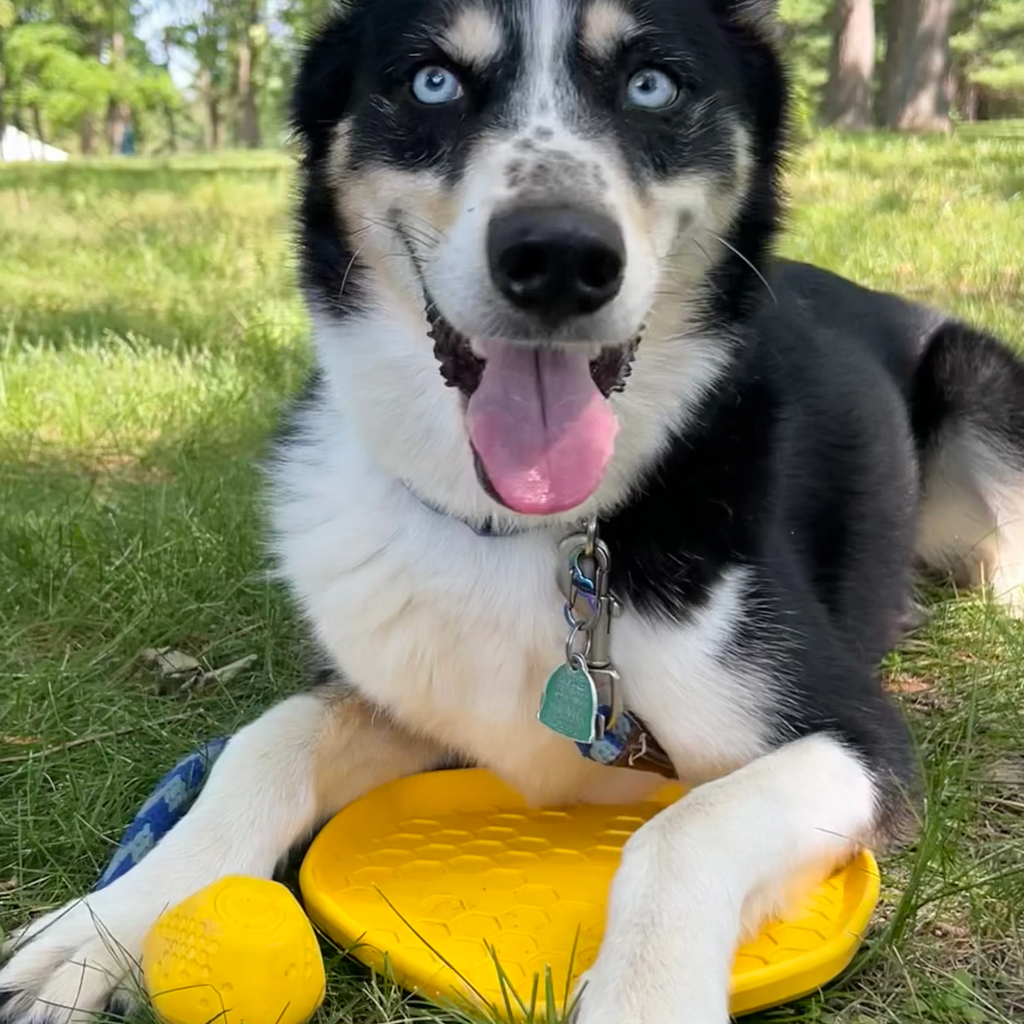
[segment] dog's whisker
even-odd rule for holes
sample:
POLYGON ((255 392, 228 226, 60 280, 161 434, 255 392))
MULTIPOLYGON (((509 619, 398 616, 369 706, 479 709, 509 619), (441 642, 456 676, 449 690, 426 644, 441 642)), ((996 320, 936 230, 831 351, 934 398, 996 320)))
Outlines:
MULTIPOLYGON (((406 224, 403 218, 401 226, 403 231, 429 247, 433 247, 442 240, 440 235, 433 237, 421 229, 406 224)), ((356 214, 368 225, 361 230, 367 231, 371 227, 380 227, 390 232, 394 231, 396 223, 382 218, 374 217, 365 213, 356 214)))
POLYGON ((362 246, 354 250, 343 275, 341 283, 338 291, 337 298, 340 301, 344 295, 345 289, 347 285, 352 269, 356 262, 362 250, 362 246))
POLYGON ((759 268, 747 257, 734 246, 725 239, 716 234, 712 233, 712 237, 732 252, 748 266, 762 283, 775 304, 778 305, 778 298, 771 286, 759 268))

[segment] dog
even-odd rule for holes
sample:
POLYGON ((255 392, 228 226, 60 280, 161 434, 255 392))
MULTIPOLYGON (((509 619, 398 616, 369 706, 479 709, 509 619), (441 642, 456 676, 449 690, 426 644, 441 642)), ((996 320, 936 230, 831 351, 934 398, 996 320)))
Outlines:
POLYGON ((1013 611, 1024 603, 1024 364, 995 338, 947 316, 775 256, 788 96, 768 0, 355 0, 338 6, 308 47, 295 86, 294 125, 303 150, 297 224, 302 282, 314 325, 318 369, 278 439, 270 465, 274 555, 330 665, 319 685, 276 706, 232 738, 197 803, 144 861, 110 886, 32 923, 15 935, 0 977, 5 1022, 81 1022, 129 989, 144 936, 162 910, 229 872, 268 877, 287 852, 343 806, 389 780, 454 763, 487 766, 536 804, 636 801, 674 773, 690 790, 629 838, 612 888, 605 939, 580 991, 578 1024, 725 1024, 732 956, 739 940, 858 850, 897 839, 914 812, 915 764, 904 722, 882 692, 877 664, 901 634, 919 564, 987 587, 1013 611), (537 719, 542 704, 565 712, 567 687, 583 681, 604 701, 559 730, 537 719))

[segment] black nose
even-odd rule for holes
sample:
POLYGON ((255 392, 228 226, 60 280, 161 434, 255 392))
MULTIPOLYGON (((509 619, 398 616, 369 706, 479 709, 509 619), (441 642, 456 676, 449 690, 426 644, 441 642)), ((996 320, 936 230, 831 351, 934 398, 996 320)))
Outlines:
POLYGON ((517 307, 550 319, 562 319, 594 312, 616 296, 622 283, 625 260, 624 242, 618 226, 610 219, 595 212, 569 207, 535 207, 516 209, 494 217, 489 225, 488 254, 491 275, 498 288, 517 307))

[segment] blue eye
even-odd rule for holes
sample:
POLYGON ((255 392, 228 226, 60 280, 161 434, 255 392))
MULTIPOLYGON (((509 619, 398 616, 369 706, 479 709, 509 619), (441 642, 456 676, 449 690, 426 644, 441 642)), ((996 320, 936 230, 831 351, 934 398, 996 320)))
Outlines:
POLYGON ((463 88, 458 76, 448 69, 439 65, 428 65, 419 69, 414 76, 411 87, 413 95, 419 102, 429 105, 439 105, 448 103, 462 96, 463 88))
POLYGON ((678 87, 669 75, 657 68, 643 68, 632 75, 627 86, 627 105, 650 110, 664 109, 672 104, 678 96, 678 87))

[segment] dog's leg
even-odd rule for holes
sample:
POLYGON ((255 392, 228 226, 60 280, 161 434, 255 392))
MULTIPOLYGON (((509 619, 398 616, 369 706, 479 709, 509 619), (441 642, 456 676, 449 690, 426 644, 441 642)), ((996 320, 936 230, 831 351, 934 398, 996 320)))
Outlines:
POLYGON ((730 973, 735 950, 741 938, 756 931, 765 919, 853 855, 858 846, 872 839, 879 824, 880 788, 859 757, 833 737, 817 733, 780 748, 728 776, 699 787, 647 823, 628 842, 612 888, 607 929, 600 953, 583 986, 578 1024, 727 1024, 730 973))
POLYGON ((338 687, 326 687, 284 701, 238 733, 225 748, 196 804, 141 863, 107 887, 28 925, 8 944, 11 957, 0 972, 0 1019, 21 1024, 79 1022, 105 1007, 136 974, 144 936, 163 910, 228 873, 269 878, 279 860, 322 820, 381 783, 431 767, 441 759, 435 745, 404 733, 355 697, 338 687))

